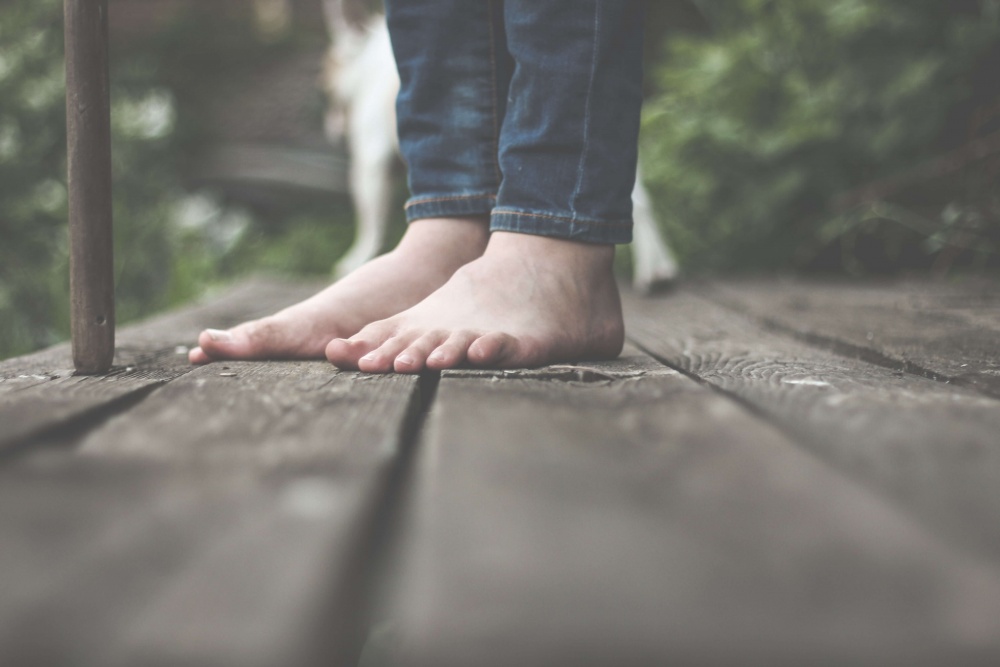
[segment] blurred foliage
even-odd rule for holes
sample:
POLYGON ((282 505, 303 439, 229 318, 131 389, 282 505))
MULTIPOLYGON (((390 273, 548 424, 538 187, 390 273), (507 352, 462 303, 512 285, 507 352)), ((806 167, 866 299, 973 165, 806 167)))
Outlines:
POLYGON ((64 70, 61 62, 52 55, 61 51, 62 34, 55 2, 44 1, 3 6, 0 10, 0 240, 0 357, 55 339, 60 324, 52 321, 53 316, 67 301, 63 284, 67 252, 64 230, 66 211, 64 128, 65 116, 63 90, 64 70))
MULTIPOLYGON (((702 18, 666 34, 662 62, 651 72, 657 91, 648 105, 644 129, 644 167, 671 240, 687 269, 836 269, 857 273, 886 272, 933 266, 936 256, 957 239, 964 243, 966 263, 995 263, 1000 234, 996 216, 965 216, 960 192, 912 210, 906 200, 890 206, 874 202, 856 210, 837 211, 833 205, 836 196, 878 179, 901 173, 962 143, 972 107, 997 100, 1000 35, 1000 4, 995 0, 696 0, 693 5, 702 18), (979 225, 972 238, 968 226, 948 231, 957 218, 979 225)), ((994 187, 975 205, 996 208, 994 187)))
MULTIPOLYGON (((111 60, 116 296, 119 324, 189 300, 217 282, 254 269, 326 274, 351 240, 350 211, 344 204, 332 211, 315 203, 261 213, 234 205, 218 193, 186 191, 184 175, 207 137, 202 103, 212 96, 220 79, 237 64, 245 67, 295 48, 294 37, 279 41, 258 36, 252 25, 221 19, 212 12, 193 10, 140 44, 117 44, 111 60), (344 224, 330 225, 330 218, 338 218, 344 224)), ((68 338, 68 265, 62 0, 34 0, 0 5, 0 359, 68 338)))

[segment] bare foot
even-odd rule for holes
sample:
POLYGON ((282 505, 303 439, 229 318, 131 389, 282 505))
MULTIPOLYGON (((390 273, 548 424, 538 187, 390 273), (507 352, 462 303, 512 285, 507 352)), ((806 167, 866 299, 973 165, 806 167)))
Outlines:
POLYGON ((327 358, 338 367, 376 373, 396 372, 405 373, 452 368, 462 365, 501 368, 532 367, 563 361, 614 358, 622 351, 624 328, 618 290, 612 273, 613 247, 514 233, 494 232, 483 256, 458 270, 446 284, 419 304, 390 318, 367 325, 354 336, 332 340, 326 349, 327 358))
POLYGON ((367 324, 396 314, 419 302, 444 284, 460 267, 482 255, 489 237, 487 220, 472 218, 439 218, 414 221, 395 250, 371 261, 316 295, 271 316, 241 324, 227 331, 207 330, 199 335, 199 346, 189 352, 189 360, 197 365, 225 359, 321 359, 328 343, 334 339, 353 335, 367 324))

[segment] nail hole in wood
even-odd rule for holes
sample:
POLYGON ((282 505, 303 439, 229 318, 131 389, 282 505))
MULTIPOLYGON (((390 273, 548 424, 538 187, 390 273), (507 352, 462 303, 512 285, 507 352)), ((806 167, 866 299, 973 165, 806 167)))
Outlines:
POLYGON ((106 324, 106 317, 103 315, 98 315, 96 318, 96 324, 100 326, 102 326, 106 324))

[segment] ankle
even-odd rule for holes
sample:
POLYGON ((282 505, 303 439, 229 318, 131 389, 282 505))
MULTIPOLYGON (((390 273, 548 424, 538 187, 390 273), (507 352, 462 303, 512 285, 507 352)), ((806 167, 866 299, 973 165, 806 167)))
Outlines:
POLYGON ((483 254, 489 240, 489 222, 487 217, 450 217, 448 218, 427 218, 411 222, 396 249, 406 252, 411 251, 437 253, 446 253, 450 255, 461 255, 468 262, 483 254))
POLYGON ((512 232, 498 232, 493 233, 489 241, 488 252, 498 254, 513 254, 522 258, 539 257, 555 266, 584 269, 590 271, 611 271, 615 255, 615 246, 610 244, 597 244, 552 237, 512 232))

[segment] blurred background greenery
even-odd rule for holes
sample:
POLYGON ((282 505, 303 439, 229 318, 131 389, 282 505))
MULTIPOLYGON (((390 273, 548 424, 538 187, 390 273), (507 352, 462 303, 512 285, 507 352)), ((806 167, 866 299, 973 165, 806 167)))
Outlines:
MULTIPOLYGON (((648 94, 641 157, 664 229, 688 274, 727 271, 772 271, 871 275, 926 271, 942 276, 1000 266, 1000 205, 996 190, 1000 152, 1000 0, 651 0, 649 17, 648 94)), ((353 213, 342 189, 344 162, 341 148, 327 145, 321 131, 324 100, 316 81, 326 41, 318 0, 111 0, 116 262, 119 323, 174 306, 247 272, 264 270, 296 275, 327 275, 352 238, 353 213)), ((0 2, 0 359, 68 337, 65 153, 61 1, 0 2)))

